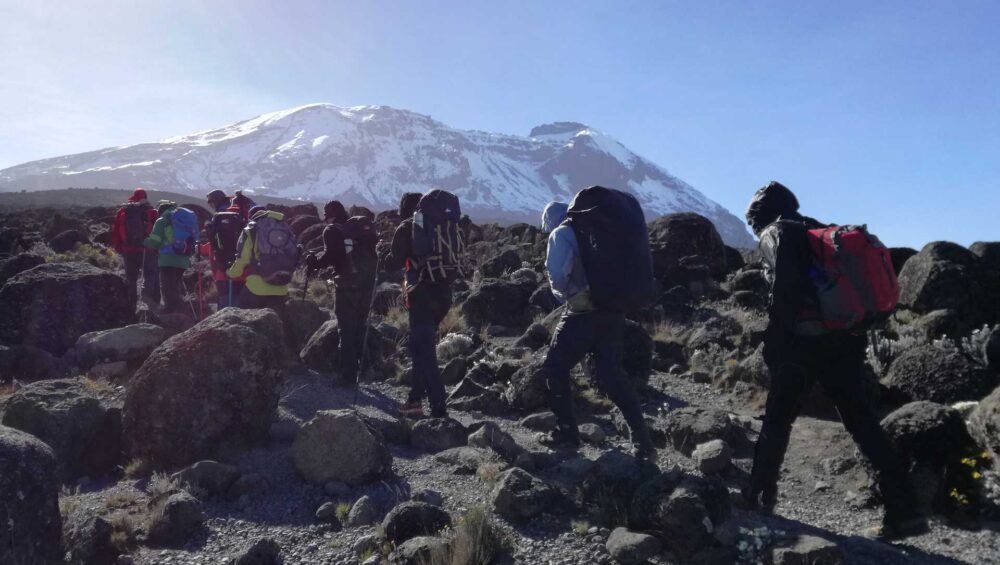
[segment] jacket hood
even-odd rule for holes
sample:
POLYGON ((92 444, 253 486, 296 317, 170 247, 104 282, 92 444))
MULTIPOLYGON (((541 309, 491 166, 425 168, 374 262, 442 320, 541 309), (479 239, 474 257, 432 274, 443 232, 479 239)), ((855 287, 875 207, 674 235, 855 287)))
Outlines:
POLYGON ((545 208, 542 215, 542 223, 541 227, 542 231, 547 233, 553 231, 566 220, 568 212, 569 205, 562 202, 551 202, 545 208))
POLYGON ((266 217, 279 221, 284 221, 284 214, 277 211, 264 209, 260 209, 251 216, 251 220, 257 220, 266 217))
POLYGON ((799 205, 797 198, 792 191, 777 181, 772 181, 757 191, 751 201, 746 212, 746 220, 753 231, 759 235, 767 226, 780 219, 794 219, 799 217, 798 211, 799 205))
POLYGON ((346 222, 348 218, 347 212, 344 206, 340 201, 332 200, 324 205, 324 219, 338 224, 342 224, 346 222))
POLYGON ((163 215, 166 212, 178 206, 175 202, 163 200, 158 202, 157 211, 159 215, 163 215))
POLYGON ((149 198, 145 190, 141 188, 136 188, 133 193, 128 199, 128 202, 133 203, 145 201, 149 198))
POLYGON ((399 213, 401 221, 412 217, 422 196, 420 193, 404 193, 401 197, 399 205, 399 213))

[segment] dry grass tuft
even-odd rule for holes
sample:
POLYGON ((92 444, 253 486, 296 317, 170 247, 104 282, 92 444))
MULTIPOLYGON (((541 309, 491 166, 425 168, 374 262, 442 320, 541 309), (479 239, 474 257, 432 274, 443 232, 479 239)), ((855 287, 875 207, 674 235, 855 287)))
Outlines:
POLYGON ((467 324, 461 311, 461 307, 456 305, 451 308, 439 326, 439 331, 438 335, 439 339, 451 333, 461 332, 467 328, 467 324))
POLYGON ((134 458, 123 469, 125 476, 129 478, 135 479, 147 477, 151 475, 154 469, 151 461, 143 458, 134 458))
POLYGON ((480 479, 489 484, 492 485, 496 483, 501 473, 505 470, 505 466, 503 463, 495 462, 488 462, 480 465, 477 469, 476 474, 480 479))
POLYGON ((80 380, 89 391, 99 395, 108 393, 114 390, 114 386, 106 379, 90 377, 91 376, 85 376, 80 380))
POLYGON ((74 250, 63 253, 50 255, 46 257, 46 262, 51 263, 81 262, 88 263, 96 267, 113 272, 123 269, 122 261, 119 255, 112 250, 108 248, 86 244, 78 245, 74 250))
POLYGON ((446 534, 447 546, 443 549, 432 552, 428 565, 487 565, 493 562, 502 545, 501 541, 487 511, 481 507, 476 507, 471 509, 458 519, 455 527, 446 534))

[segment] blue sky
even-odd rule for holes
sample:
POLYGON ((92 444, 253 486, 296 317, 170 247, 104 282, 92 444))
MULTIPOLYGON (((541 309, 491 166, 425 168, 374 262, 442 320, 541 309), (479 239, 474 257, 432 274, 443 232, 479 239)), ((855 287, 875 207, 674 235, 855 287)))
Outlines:
POLYGON ((525 134, 535 125, 558 120, 579 121, 612 135, 740 215, 753 190, 773 178, 797 191, 805 212, 832 223, 867 223, 890 244, 918 246, 936 238, 968 243, 1000 237, 1000 2, 742 2, 524 1, 499 2, 382 0, 309 2, 146 0, 137 2, 0 0, 0 168, 39 158, 149 140, 211 128, 270 111, 321 101, 342 105, 383 104, 424 113, 455 127, 525 134))

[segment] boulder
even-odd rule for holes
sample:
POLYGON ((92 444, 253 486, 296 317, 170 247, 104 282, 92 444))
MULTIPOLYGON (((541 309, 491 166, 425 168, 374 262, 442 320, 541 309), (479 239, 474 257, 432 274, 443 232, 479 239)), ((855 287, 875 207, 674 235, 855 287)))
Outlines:
POLYGON ((54 356, 45 350, 35 347, 14 345, 10 346, 0 345, 0 381, 8 381, 14 378, 22 382, 26 382, 49 379, 57 379, 67 377, 70 369, 63 360, 54 356))
POLYGON ((417 536, 404 542, 394 549, 389 558, 390 565, 424 565, 433 562, 433 556, 446 554, 449 544, 445 538, 430 536, 417 536))
POLYGON ((410 436, 411 444, 418 449, 431 453, 437 453, 455 447, 467 445, 468 432, 462 424, 451 418, 426 418, 418 421, 413 425, 410 436))
POLYGON ((324 323, 330 319, 329 313, 321 309, 316 303, 305 300, 288 300, 280 313, 286 342, 291 351, 300 352, 315 333, 324 323))
POLYGON ((723 524, 730 519, 731 511, 728 489, 721 483, 713 480, 683 474, 679 471, 672 471, 658 476, 640 486, 633 495, 629 518, 630 528, 655 532, 657 536, 681 562, 686 562, 702 550, 721 545, 715 536, 723 524))
POLYGON ((230 562, 234 565, 282 565, 283 561, 281 554, 280 546, 273 538, 259 538, 241 549, 231 557, 230 562))
POLYGON ((655 274, 658 279, 672 280, 670 276, 682 268, 682 260, 692 258, 707 267, 711 276, 717 280, 722 280, 727 273, 726 250, 720 235, 710 220, 695 213, 676 213, 663 216, 652 221, 648 227, 655 274))
POLYGON ((158 346, 168 337, 165 329, 156 325, 145 323, 140 323, 118 328, 86 333, 78 338, 75 345, 76 357, 79 368, 90 367, 98 363, 123 361, 134 363, 143 361, 158 346))
POLYGON ((0 563, 53 565, 63 563, 61 516, 58 503, 59 485, 55 455, 47 445, 32 435, 0 425, 0 498, 3 502, 0 508, 0 563))
POLYGON ((240 476, 240 470, 233 466, 209 460, 203 460, 195 463, 173 474, 171 478, 176 484, 186 484, 205 492, 210 495, 218 495, 226 493, 240 476))
POLYGON ((578 427, 580 438, 584 441, 591 444, 598 445, 602 443, 607 437, 603 429, 599 425, 592 423, 585 423, 578 427))
POLYGON ((490 496, 493 508, 496 513, 506 518, 517 521, 530 519, 551 510, 558 498, 558 492, 554 488, 520 468, 514 467, 500 474, 490 496))
POLYGON ((652 557, 660 553, 662 546, 660 540, 650 535, 630 531, 623 527, 617 527, 611 532, 606 543, 606 547, 610 556, 614 561, 623 565, 637 565, 645 563, 652 557))
POLYGON ((48 243, 50 248, 57 253, 66 253, 72 251, 78 246, 90 243, 90 239, 84 231, 73 229, 62 232, 50 239, 48 243))
POLYGON ((115 565, 119 554, 112 541, 113 527, 106 519, 85 508, 78 508, 65 518, 63 526, 63 540, 69 565, 115 565))
POLYGON ((151 547, 161 547, 180 548, 184 546, 190 538, 202 528, 205 520, 201 502, 186 492, 179 492, 168 496, 161 506, 153 508, 146 539, 146 543, 151 547))
POLYGON ((899 454, 906 459, 927 462, 940 466, 954 464, 974 446, 963 419, 959 412, 950 407, 926 401, 917 401, 905 405, 892 412, 882 420, 881 425, 894 444, 899 454))
POLYGON ((314 418, 304 425, 292 445, 293 462, 298 472, 309 482, 322 485, 332 481, 339 481, 352 485, 362 485, 383 476, 391 469, 392 457, 381 438, 371 430, 359 416, 350 410, 318 411, 314 418))
POLYGON ((0 261, 0 288, 11 278, 19 273, 45 263, 45 259, 40 255, 32 253, 21 253, 0 261))
POLYGON ((732 277, 728 283, 728 290, 733 293, 744 291, 750 292, 763 298, 769 297, 770 289, 770 285, 765 276, 763 271, 758 269, 747 269, 737 273, 732 277))
POLYGON ((267 438, 277 408, 285 361, 284 339, 280 319, 272 310, 227 308, 205 319, 192 328, 169 339, 158 347, 135 373, 126 392, 123 423, 128 452, 132 458, 145 458, 156 466, 177 467, 212 457, 221 447, 243 447, 267 438))
POLYGON ((316 224, 307 228, 298 235, 299 242, 307 251, 317 251, 323 249, 322 234, 325 228, 325 224, 316 224))
POLYGON ((68 379, 39 381, 23 387, 11 396, 3 409, 2 424, 29 433, 45 442, 53 451, 56 457, 59 477, 64 483, 86 475, 100 475, 112 472, 122 461, 121 409, 96 394, 81 381, 68 379))
POLYGON ((536 288, 529 299, 529 305, 540 309, 544 314, 548 314, 557 308, 559 304, 552 293, 550 284, 546 283, 536 288))
POLYGON ((545 411, 526 416, 519 421, 519 425, 528 429, 541 432, 550 432, 556 429, 557 425, 557 420, 555 414, 550 411, 545 411))
POLYGON ((358 499, 350 508, 347 518, 347 527, 359 527, 373 524, 379 521, 380 517, 380 509, 378 504, 371 496, 365 495, 358 499))
POLYGON ((981 317, 981 302, 984 298, 980 280, 978 257, 965 248, 951 242, 931 242, 907 261, 899 274, 900 294, 900 304, 918 313, 926 313, 936 310, 950 309, 958 311, 962 317, 971 321, 973 325, 978 325, 981 317))
POLYGON ((382 522, 382 530, 386 540, 397 545, 416 537, 421 536, 434 535, 443 528, 451 526, 452 522, 450 515, 445 511, 435 506, 423 502, 409 501, 400 504, 393 508, 386 516, 382 522))
POLYGON ((525 451, 523 447, 519 446, 513 438, 501 429, 495 422, 489 421, 485 421, 476 431, 469 435, 468 440, 468 446, 486 449, 490 449, 499 455, 503 459, 508 462, 512 462, 525 451))
POLYGON ((768 553, 768 562, 772 565, 840 565, 844 562, 841 550, 836 542, 814 536, 799 534, 790 539, 778 540, 768 553))
POLYGON ((480 268, 484 278, 499 278, 507 274, 515 271, 521 268, 522 260, 516 251, 509 249, 486 260, 480 268))
POLYGON ((454 358, 447 362, 445 366, 440 369, 441 380, 444 385, 449 386, 456 384, 463 379, 467 369, 466 359, 460 358, 454 358))
POLYGON ((476 327, 485 327, 491 325, 514 327, 524 327, 532 322, 533 315, 528 302, 534 290, 534 285, 497 279, 487 279, 472 291, 461 307, 463 315, 469 324, 476 327))
POLYGON ((708 475, 720 473, 729 468, 732 458, 732 450, 726 442, 720 439, 716 439, 698 445, 693 451, 692 456, 702 474, 708 475))
POLYGON ((548 330, 544 325, 534 322, 514 344, 519 347, 526 347, 534 351, 536 351, 549 344, 551 337, 548 330))
POLYGON ((339 331, 336 319, 330 319, 322 324, 311 336, 301 350, 299 356, 301 361, 310 369, 323 373, 331 373, 337 371, 339 367, 339 331))
POLYGON ((908 260, 917 254, 917 250, 909 247, 891 247, 889 251, 892 263, 895 273, 900 274, 908 260))
POLYGON ((933 345, 920 345, 904 352, 892 362, 882 382, 889 389, 890 393, 908 401, 924 400, 945 404, 951 404, 965 400, 978 400, 988 394, 996 385, 996 375, 986 369, 975 364, 957 350, 947 351, 933 345))
POLYGON ((128 302, 125 282, 122 278, 85 263, 47 263, 24 271, 9 279, 0 291, 0 310, 6 314, 0 318, 0 341, 39 347, 57 355, 62 355, 82 335, 88 332, 124 326, 133 318, 132 306, 128 302))
POLYGON ((969 431, 979 446, 987 450, 992 454, 994 461, 1000 461, 1000 386, 989 395, 981 401, 971 416, 969 423, 969 431))
POLYGON ((524 411, 534 411, 547 405, 547 399, 548 389, 541 369, 542 364, 539 360, 520 368, 511 376, 503 395, 507 403, 516 409, 524 411))
POLYGON ((714 409, 697 407, 688 407, 675 410, 669 413, 665 419, 664 426, 664 431, 673 447, 686 455, 691 456, 696 446, 714 440, 721 439, 738 451, 747 447, 749 441, 743 428, 724 411, 714 409))
POLYGON ((323 220, 317 216, 313 215, 300 215, 291 219, 289 226, 295 236, 298 237, 307 229, 313 226, 323 224, 323 220))

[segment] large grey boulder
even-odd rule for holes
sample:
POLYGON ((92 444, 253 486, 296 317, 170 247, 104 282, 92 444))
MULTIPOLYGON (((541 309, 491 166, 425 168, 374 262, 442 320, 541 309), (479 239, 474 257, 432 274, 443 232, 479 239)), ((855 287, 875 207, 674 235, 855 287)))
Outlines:
POLYGON ((62 532, 58 500, 59 486, 55 456, 48 446, 32 435, 0 425, 0 515, 0 563, 53 565, 63 563, 62 532))
POLYGON ((813 536, 801 534, 790 539, 778 541, 769 551, 769 562, 773 565, 840 565, 844 562, 842 551, 836 542, 813 536))
POLYGON ((276 413, 285 362, 282 327, 278 315, 268 309, 250 310, 227 308, 200 322, 194 327, 167 340, 154 351, 133 376, 125 398, 123 422, 128 454, 132 457, 145 458, 157 466, 178 467, 203 459, 210 459, 221 447, 242 447, 265 439, 276 413))
POLYGON ((0 288, 11 278, 19 273, 45 263, 45 259, 41 255, 30 253, 21 253, 0 261, 0 288))
POLYGON ((8 381, 15 379, 21 382, 26 382, 49 379, 58 379, 68 376, 69 366, 60 358, 55 357, 47 351, 33 346, 15 345, 10 346, 0 345, 0 381, 8 381))
POLYGON ((315 417, 303 426, 292 446, 292 455, 294 464, 299 473, 309 482, 322 485, 332 481, 338 481, 353 485, 365 484, 384 475, 391 469, 392 457, 382 440, 364 421, 353 412, 348 410, 319 411, 315 417))
POLYGON ((514 467, 500 474, 491 494, 491 501, 494 511, 501 516, 513 520, 527 520, 547 511, 551 511, 554 504, 558 499, 558 491, 549 485, 520 468, 514 467))
POLYGON ((924 400, 945 404, 950 404, 967 400, 978 400, 988 394, 996 385, 996 375, 971 361, 958 350, 946 351, 932 345, 921 345, 905 351, 892 362, 882 382, 891 392, 903 399, 911 401, 924 400))
POLYGON ((413 425, 410 436, 411 444, 418 449, 431 453, 436 453, 456 447, 467 445, 468 432, 462 424, 451 418, 428 418, 419 420, 413 425))
POLYGON ((542 370, 542 363, 538 360, 526 365, 524 365, 511 376, 503 395, 504 401, 515 409, 525 412, 531 412, 546 406, 548 391, 542 370))
POLYGON ((955 310, 975 324, 979 324, 981 301, 984 296, 980 281, 979 258, 969 250, 954 243, 940 241, 927 244, 920 252, 908 259, 899 274, 900 294, 900 304, 918 313, 928 313, 935 310, 955 310))
POLYGON ((159 508, 154 508, 152 516, 149 522, 146 543, 152 547, 165 547, 176 548, 183 547, 190 538, 202 528, 205 520, 201 502, 186 492, 178 492, 168 496, 159 508))
POLYGON ((415 537, 433 535, 442 529, 451 525, 452 521, 450 515, 440 508, 423 502, 409 501, 400 504, 393 508, 386 516, 382 522, 382 531, 386 540, 398 545, 415 537))
POLYGON ((461 307, 463 315, 469 324, 476 327, 484 327, 492 325, 516 328, 526 327, 533 321, 534 313, 529 307, 529 301, 536 287, 534 284, 525 281, 517 282, 499 279, 486 279, 472 291, 461 307))
POLYGON ((918 401, 909 403, 892 412, 882 420, 881 425, 894 444, 897 450, 904 458, 928 462, 940 466, 955 464, 974 446, 961 414, 951 407, 927 401, 918 401))
POLYGON ((698 445, 714 440, 723 440, 731 447, 738 451, 747 447, 749 442, 745 430, 724 411, 709 408, 693 407, 676 409, 668 414, 664 423, 664 431, 669 441, 675 449, 686 455, 690 456, 698 445))
POLYGON ((663 544, 656 537, 642 533, 630 531, 623 527, 616 527, 611 533, 606 543, 606 547, 612 559, 623 565, 638 565, 643 563, 660 552, 663 544))
POLYGON ((972 415, 969 422, 969 431, 979 446, 989 450, 995 461, 1000 460, 1000 386, 989 395, 981 401, 972 415))
POLYGON ((721 237, 713 223, 704 217, 694 213, 675 213, 662 216, 649 223, 650 246, 656 277, 662 279, 668 279, 686 264, 695 263, 706 266, 711 276, 720 281, 727 273, 726 251, 721 237))
POLYGON ((90 509, 83 507, 75 510, 66 518, 63 527, 63 539, 69 565, 115 565, 119 552, 115 547, 112 538, 114 531, 110 522, 90 509))
POLYGON ((334 318, 323 323, 309 338, 301 350, 299 356, 301 361, 309 368, 322 373, 330 373, 336 371, 339 366, 339 336, 338 323, 334 318))
POLYGON ((77 342, 78 337, 88 332, 124 326, 134 317, 133 308, 128 302, 125 282, 121 277, 85 263, 46 263, 19 273, 8 280, 0 290, 0 311, 5 313, 0 319, 0 342, 36 346, 60 356, 77 342))
POLYGON ((316 303, 305 300, 288 300, 280 313, 283 325, 286 342, 290 350, 299 353, 314 334, 330 317, 329 312, 321 309, 316 303))
POLYGON ((166 330, 160 326, 144 323, 140 323, 118 328, 87 333, 78 338, 75 348, 78 367, 90 367, 98 363, 124 361, 132 363, 141 362, 158 346, 168 338, 166 330))
POLYGON ((56 457, 59 477, 64 483, 86 475, 99 475, 112 472, 122 461, 121 407, 111 400, 98 396, 81 381, 66 379, 40 381, 24 386, 10 397, 3 409, 1 422, 5 425, 32 434, 51 447, 56 457))

